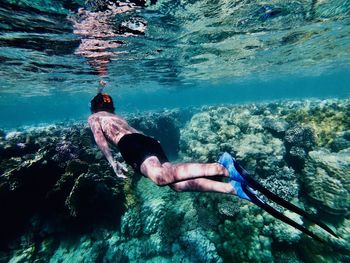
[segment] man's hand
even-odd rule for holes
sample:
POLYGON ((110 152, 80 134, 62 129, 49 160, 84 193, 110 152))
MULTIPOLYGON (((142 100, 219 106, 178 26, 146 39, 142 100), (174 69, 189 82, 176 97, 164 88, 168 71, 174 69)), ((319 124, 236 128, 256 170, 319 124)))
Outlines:
POLYGON ((123 179, 127 178, 123 173, 123 172, 127 172, 128 170, 125 165, 120 163, 121 162, 115 161, 114 161, 112 165, 112 167, 114 171, 117 176, 118 177, 123 179))

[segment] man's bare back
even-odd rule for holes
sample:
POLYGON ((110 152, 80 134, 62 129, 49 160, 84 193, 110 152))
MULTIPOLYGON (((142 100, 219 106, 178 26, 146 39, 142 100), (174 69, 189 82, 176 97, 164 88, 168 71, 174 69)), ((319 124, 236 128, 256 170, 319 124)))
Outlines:
POLYGON ((136 133, 141 133, 135 129, 128 124, 126 120, 119 116, 115 114, 104 111, 100 111, 91 115, 88 119, 88 122, 94 134, 98 134, 98 137, 103 136, 111 142, 116 145, 117 145, 122 137, 127 134, 136 133))

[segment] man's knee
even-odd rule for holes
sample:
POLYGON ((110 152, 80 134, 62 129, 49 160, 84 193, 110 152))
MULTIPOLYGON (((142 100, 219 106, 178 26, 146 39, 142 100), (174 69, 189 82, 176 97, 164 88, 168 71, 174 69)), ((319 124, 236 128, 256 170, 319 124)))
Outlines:
POLYGON ((159 186, 165 186, 169 184, 170 183, 169 180, 167 173, 164 168, 157 168, 159 169, 155 169, 148 174, 148 176, 153 182, 159 186))

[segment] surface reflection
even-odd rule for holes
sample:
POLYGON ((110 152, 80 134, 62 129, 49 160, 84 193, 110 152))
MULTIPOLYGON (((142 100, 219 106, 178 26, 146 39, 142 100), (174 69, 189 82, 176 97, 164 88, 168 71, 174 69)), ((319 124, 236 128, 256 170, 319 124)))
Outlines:
POLYGON ((108 75, 108 65, 111 61, 111 59, 116 60, 119 55, 126 54, 128 51, 116 50, 126 44, 124 38, 144 34, 147 26, 147 21, 140 17, 132 17, 135 10, 142 7, 141 2, 140 4, 115 1, 107 1, 109 2, 100 1, 90 2, 90 8, 81 8, 74 14, 68 18, 73 24, 74 29, 73 33, 81 36, 81 42, 79 46, 75 51, 75 54, 80 55, 86 58, 89 64, 100 77, 104 77, 108 75), (125 19, 118 19, 122 14, 127 15, 125 19), (117 20, 122 21, 117 24, 117 20))

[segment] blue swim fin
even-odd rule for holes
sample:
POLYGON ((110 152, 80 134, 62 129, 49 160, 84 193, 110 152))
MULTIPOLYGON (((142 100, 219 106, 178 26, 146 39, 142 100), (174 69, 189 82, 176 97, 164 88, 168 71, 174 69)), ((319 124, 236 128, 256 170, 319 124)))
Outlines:
POLYGON ((224 152, 219 159, 218 162, 219 163, 225 167, 228 171, 229 173, 230 181, 233 181, 241 183, 245 182, 244 181, 244 179, 235 167, 234 162, 235 164, 235 160, 229 153, 225 152, 224 152))
POLYGON ((308 220, 316 224, 332 235, 338 238, 337 234, 325 224, 316 219, 316 218, 305 211, 280 197, 270 191, 263 186, 250 176, 250 174, 229 154, 225 152, 220 158, 218 162, 224 166, 228 170, 230 177, 230 183, 240 198, 248 200, 261 208, 276 218, 294 227, 320 242, 325 242, 321 238, 303 226, 294 221, 278 211, 259 198, 256 194, 257 190, 266 197, 281 206, 293 212, 302 216, 308 220))

